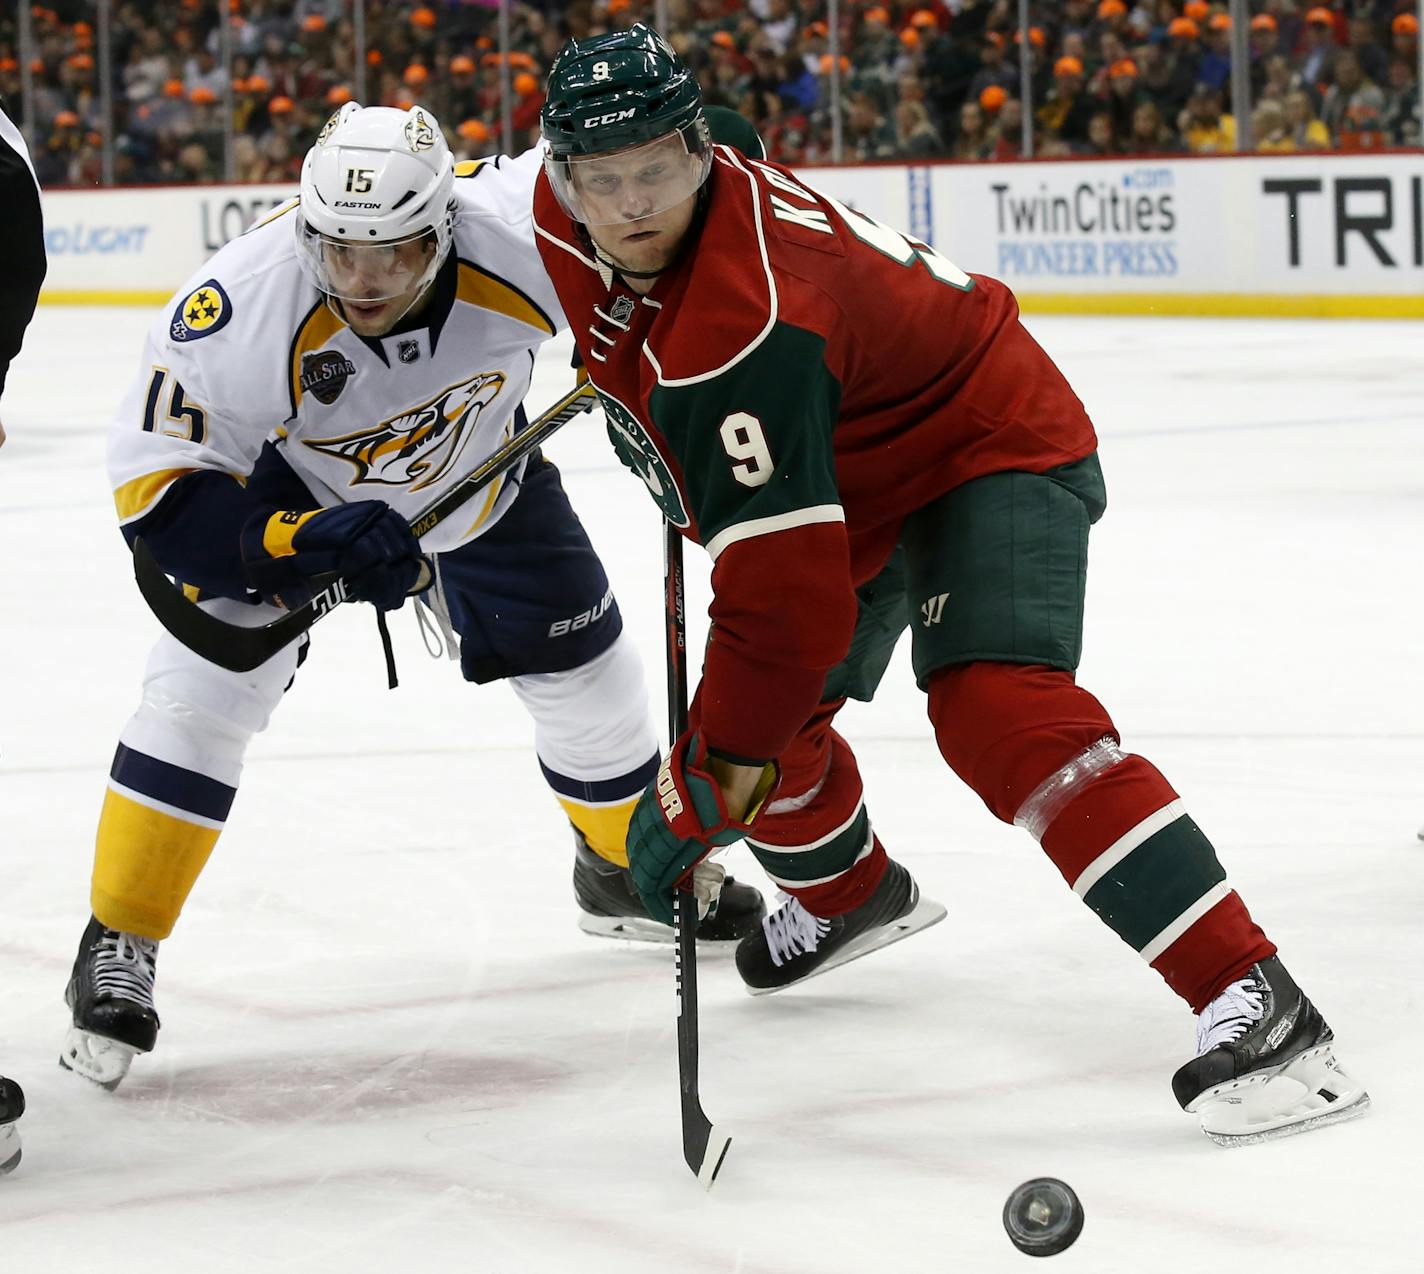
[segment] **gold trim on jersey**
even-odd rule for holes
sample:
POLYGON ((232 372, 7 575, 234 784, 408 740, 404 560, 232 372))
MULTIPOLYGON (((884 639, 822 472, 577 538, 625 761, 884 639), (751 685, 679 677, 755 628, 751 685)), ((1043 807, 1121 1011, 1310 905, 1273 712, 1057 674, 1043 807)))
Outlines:
POLYGON ((247 234, 276 220, 300 206, 300 199, 297 198, 271 212, 264 218, 255 222, 242 233, 247 234))
POLYGON ((456 300, 505 315, 551 336, 556 332, 552 322, 532 300, 513 285, 462 259, 459 264, 456 300))
POLYGON ((320 349, 347 325, 330 307, 324 299, 317 302, 300 325, 293 340, 290 364, 290 394, 294 415, 301 401, 304 392, 301 385, 301 364, 304 355, 320 349))
MULTIPOLYGON (((138 477, 123 484, 114 491, 114 499, 120 523, 125 523, 149 512, 173 482, 187 474, 201 471, 196 467, 158 471, 138 477)), ((246 487, 247 476, 238 474, 226 474, 241 486, 246 487)))
POLYGON ((461 161, 454 165, 454 176, 458 178, 466 178, 474 176, 485 163, 484 159, 469 160, 461 161))
POLYGON ((198 471, 193 468, 178 468, 150 473, 124 483, 114 491, 114 499, 120 523, 124 523, 144 514, 153 507, 174 481, 186 474, 198 471))

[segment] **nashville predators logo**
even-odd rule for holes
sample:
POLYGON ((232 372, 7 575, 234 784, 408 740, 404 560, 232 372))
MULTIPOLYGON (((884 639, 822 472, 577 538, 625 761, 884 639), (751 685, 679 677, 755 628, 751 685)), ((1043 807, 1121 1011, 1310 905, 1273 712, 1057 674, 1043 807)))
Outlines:
POLYGON ((226 325, 231 317, 232 307, 227 295, 216 279, 210 279, 185 297, 175 310, 170 325, 170 336, 174 341, 183 342, 211 335, 226 325))
POLYGON ((430 401, 362 431, 334 438, 305 440, 306 447, 351 463, 356 471, 350 485, 385 485, 419 491, 437 482, 449 472, 476 428, 479 417, 501 390, 507 378, 501 372, 481 373, 444 390, 430 401))
POLYGON ((435 144, 436 137, 434 129, 427 115, 417 107, 412 117, 405 124, 404 131, 407 142, 412 152, 419 153, 432 148, 435 144))

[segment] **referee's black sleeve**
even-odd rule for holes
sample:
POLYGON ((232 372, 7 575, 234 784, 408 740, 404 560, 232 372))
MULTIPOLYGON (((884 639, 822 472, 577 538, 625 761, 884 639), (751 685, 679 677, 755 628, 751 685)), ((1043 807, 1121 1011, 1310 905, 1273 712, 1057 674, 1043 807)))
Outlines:
POLYGON ((25 156, 16 148, 24 143, 8 118, 0 119, 0 229, 0 313, 0 395, 3 391, 10 364, 21 348, 24 331, 32 317, 47 265, 46 261, 39 190, 25 156))

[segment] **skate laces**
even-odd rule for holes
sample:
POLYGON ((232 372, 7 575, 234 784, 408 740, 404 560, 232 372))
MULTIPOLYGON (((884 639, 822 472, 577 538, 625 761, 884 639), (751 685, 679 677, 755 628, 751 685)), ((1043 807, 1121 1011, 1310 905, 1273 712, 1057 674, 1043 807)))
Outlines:
POLYGON ((1265 1007, 1259 981, 1253 977, 1240 980, 1228 986, 1199 1015, 1197 1027, 1197 1044, 1199 1056, 1216 1047, 1233 1042, 1242 1036, 1264 1016, 1265 1007))
POLYGON ((784 905, 763 920, 763 928, 772 962, 779 967, 796 956, 816 950, 819 940, 830 931, 830 922, 809 913, 796 898, 778 891, 778 899, 784 900, 784 905))
POLYGON ((118 931, 106 930, 97 945, 94 961, 94 984, 96 995, 135 1002, 145 1009, 154 1010, 153 991, 156 969, 157 942, 137 935, 118 931))

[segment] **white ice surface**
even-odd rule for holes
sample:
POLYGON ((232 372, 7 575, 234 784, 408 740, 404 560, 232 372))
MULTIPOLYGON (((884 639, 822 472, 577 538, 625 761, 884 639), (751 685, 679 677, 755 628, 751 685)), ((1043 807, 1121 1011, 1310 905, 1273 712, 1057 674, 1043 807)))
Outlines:
MULTIPOLYGON (((1424 965, 1424 673, 1420 549, 1424 507, 1424 328, 1410 324, 1032 319, 1088 406, 1101 432, 1111 509, 1094 534, 1083 681, 1108 705, 1129 746, 1159 763, 1217 845, 1233 881, 1336 1030, 1341 1059, 1370 1083, 1375 1107, 1364 1120, 1251 1150, 1220 1151, 1175 1106, 1167 1080, 1191 1050, 1193 1021, 1178 1000, 1081 905, 1025 835, 996 823, 940 763, 902 649, 876 704, 844 713, 884 841, 950 909, 946 924, 787 995, 748 998, 725 957, 702 964, 704 1105, 735 1137, 718 1186, 704 1195, 680 1161, 671 952, 587 939, 575 926, 566 825, 539 781, 528 723, 505 687, 473 688, 423 653, 408 612, 394 618, 403 686, 388 694, 370 615, 355 607, 328 620, 271 730, 256 742, 229 828, 159 963, 160 1047, 111 1095, 58 1070, 63 984, 84 922, 94 827, 111 754, 156 628, 132 584, 102 468, 107 417, 134 369, 147 312, 42 309, 2 403, 10 439, 0 458, 0 1066, 28 1089, 24 1165, 0 1184, 0 1268, 5 1274, 466 1271, 488 1274, 908 1274, 1021 1270, 998 1219, 1009 1189, 1037 1174, 1066 1178, 1086 1203, 1086 1231, 1054 1269, 1130 1274, 1235 1268, 1373 1274, 1421 1269, 1414 1199, 1424 1122, 1420 972, 1424 965)), ((660 540, 653 506, 587 417, 549 447, 611 575, 661 709, 660 540)), ((562 351, 543 361, 531 404, 552 400, 568 381, 562 351)), ((696 550, 695 605, 701 615, 706 571, 696 550)), ((759 882, 754 862, 737 850, 736 871, 759 882)))

